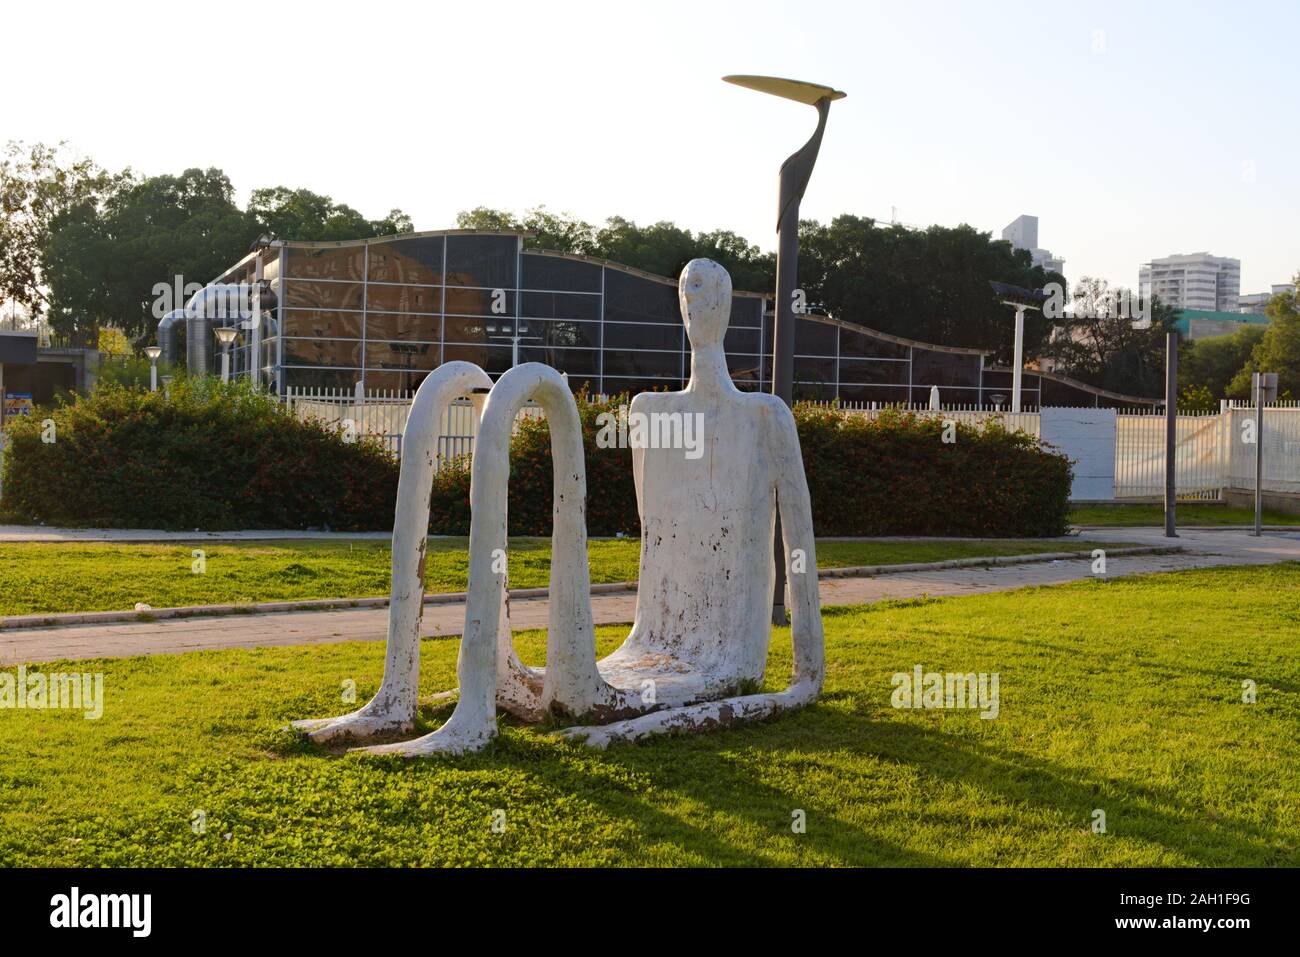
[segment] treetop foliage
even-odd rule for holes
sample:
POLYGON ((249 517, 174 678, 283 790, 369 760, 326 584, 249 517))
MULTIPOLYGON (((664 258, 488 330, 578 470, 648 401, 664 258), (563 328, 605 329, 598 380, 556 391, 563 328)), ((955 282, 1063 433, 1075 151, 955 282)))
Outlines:
POLYGON ((128 169, 111 175, 87 159, 73 156, 66 146, 9 144, 0 158, 0 298, 15 302, 32 316, 46 319, 57 334, 94 341, 97 329, 108 324, 122 328, 131 339, 142 340, 152 331, 153 286, 180 274, 188 282, 208 282, 244 255, 260 236, 307 241, 361 238, 412 231, 411 219, 398 208, 372 221, 348 206, 309 190, 278 187, 253 190, 247 209, 238 208, 229 178, 219 169, 188 169, 177 175, 142 176, 128 169))
MULTIPOLYGON (((10 143, 0 157, 0 300, 15 303, 33 319, 46 319, 57 335, 94 343, 100 327, 120 327, 137 348, 153 335, 153 287, 180 274, 188 282, 208 282, 246 254, 260 237, 302 241, 337 241, 413 231, 412 219, 397 208, 370 220, 352 207, 306 189, 278 186, 253 190, 246 209, 239 209, 229 178, 220 169, 188 169, 177 175, 142 176, 129 169, 112 175, 62 145, 10 143)), ((968 225, 917 230, 846 213, 827 222, 801 221, 799 285, 812 311, 904 338, 989 351, 1000 365, 1012 362, 1013 313, 989 288, 990 279, 1036 289, 1065 279, 1032 264, 1029 253, 968 225)), ((457 227, 530 232, 529 247, 593 256, 672 278, 694 257, 714 258, 730 271, 735 289, 770 293, 775 287, 775 257, 729 229, 693 232, 666 220, 643 225, 617 215, 598 225, 539 205, 521 214, 480 206, 457 214, 457 227)), ((1034 310, 1025 316, 1025 359, 1051 358, 1058 372, 1119 393, 1153 396, 1163 393, 1163 335, 1176 319, 1173 310, 1154 302, 1151 328, 1137 329, 1128 318, 1095 310, 1112 292, 1103 281, 1084 277, 1072 289, 1074 313, 1058 319, 1034 310)), ((1246 335, 1232 346, 1194 348, 1180 384, 1241 394, 1256 367, 1283 372, 1283 388, 1300 395, 1300 323, 1293 294, 1269 303, 1270 332, 1246 335)))

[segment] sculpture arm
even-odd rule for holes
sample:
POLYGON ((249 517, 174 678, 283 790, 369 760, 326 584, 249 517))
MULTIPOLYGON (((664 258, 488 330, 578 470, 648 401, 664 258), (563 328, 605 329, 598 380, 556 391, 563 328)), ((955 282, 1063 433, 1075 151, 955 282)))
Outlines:
POLYGON ((810 497, 795 423, 791 410, 778 400, 772 404, 776 408, 772 430, 777 496, 787 580, 789 584, 794 668, 792 685, 809 689, 814 697, 820 691, 825 675, 824 638, 820 608, 819 585, 810 497))
MULTIPOLYGON (((643 498, 643 483, 645 452, 644 448, 633 446, 631 450, 633 475, 638 516, 644 519, 643 498)), ((629 419, 642 403, 638 401, 642 393, 632 398, 628 412, 629 419)))

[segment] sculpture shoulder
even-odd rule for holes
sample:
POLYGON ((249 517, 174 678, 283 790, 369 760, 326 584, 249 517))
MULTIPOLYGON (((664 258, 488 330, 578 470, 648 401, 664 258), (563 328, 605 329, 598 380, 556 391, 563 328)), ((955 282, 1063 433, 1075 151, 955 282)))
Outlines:
POLYGON ((781 398, 768 393, 746 393, 746 400, 753 403, 772 424, 782 428, 795 429, 794 418, 791 410, 781 398))
POLYGON ((648 403, 652 402, 655 395, 653 392, 641 392, 632 396, 629 403, 629 410, 634 410, 645 407, 648 403))

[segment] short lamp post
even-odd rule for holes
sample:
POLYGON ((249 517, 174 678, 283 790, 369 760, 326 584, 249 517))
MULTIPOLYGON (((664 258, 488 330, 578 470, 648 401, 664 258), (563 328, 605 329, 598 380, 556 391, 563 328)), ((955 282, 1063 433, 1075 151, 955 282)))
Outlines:
POLYGON ((144 351, 150 360, 151 364, 150 387, 150 392, 156 392, 158 387, 158 376, 157 363, 162 351, 159 346, 153 345, 145 348, 144 351))
POLYGON ((221 367, 221 376, 223 384, 228 382, 230 377, 230 347, 238 336, 238 328, 230 326, 214 327, 214 333, 222 346, 221 367))
POLYGON ((168 400, 170 399, 170 385, 174 377, 171 375, 162 375, 161 380, 165 395, 168 400))

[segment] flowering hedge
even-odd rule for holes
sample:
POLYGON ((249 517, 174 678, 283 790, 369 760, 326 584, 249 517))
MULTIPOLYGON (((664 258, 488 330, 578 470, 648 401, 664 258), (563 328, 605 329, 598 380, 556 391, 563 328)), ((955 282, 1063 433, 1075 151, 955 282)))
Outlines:
MULTIPOLYGON (((873 419, 835 409, 800 404, 795 411, 817 534, 824 536, 921 535, 1012 537, 1061 535, 1067 530, 1071 466, 1065 457, 1043 448, 1033 436, 1004 429, 996 420, 979 427, 954 422, 946 433, 943 418, 888 410, 873 419)), ((639 533, 630 450, 596 447, 597 415, 616 411, 621 399, 596 404, 579 395, 578 406, 584 432, 588 492, 587 521, 589 534, 639 533)), ((552 474, 548 427, 543 419, 522 422, 512 445, 508 522, 512 534, 550 535, 552 474)), ((467 534, 469 525, 469 461, 464 458, 438 473, 433 492, 431 526, 439 534, 467 534)))
POLYGON ((10 520, 53 524, 184 529, 292 528, 389 529, 392 524, 399 466, 382 447, 366 442, 346 443, 337 431, 317 422, 301 422, 266 395, 239 384, 224 385, 213 379, 175 380, 169 395, 104 384, 90 396, 8 423, 0 508, 10 520))

